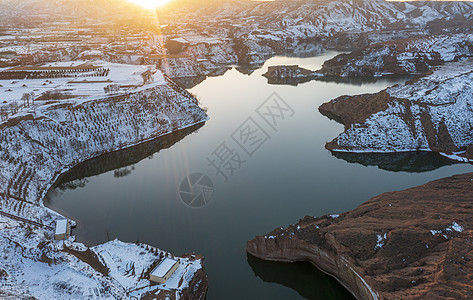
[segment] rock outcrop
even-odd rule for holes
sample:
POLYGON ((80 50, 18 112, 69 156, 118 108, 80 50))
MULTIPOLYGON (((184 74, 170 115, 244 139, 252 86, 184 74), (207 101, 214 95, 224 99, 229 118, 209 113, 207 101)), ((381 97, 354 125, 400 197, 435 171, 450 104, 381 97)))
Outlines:
POLYGON ((268 79, 268 83, 273 84, 293 84, 297 85, 299 83, 306 82, 318 77, 313 71, 303 68, 297 65, 281 65, 277 66, 272 66, 268 67, 268 71, 262 75, 268 79))
POLYGON ((473 113, 472 102, 473 88, 471 84, 473 77, 473 60, 448 64, 437 69, 427 76, 399 85, 387 89, 378 93, 353 96, 343 96, 324 104, 319 107, 320 112, 344 124, 346 130, 332 141, 326 144, 326 148, 333 151, 350 152, 403 152, 424 150, 442 153, 466 162, 465 154, 467 147, 473 144, 473 136, 470 131, 473 126, 473 113))
POLYGON ((313 75, 313 71, 303 68, 297 65, 280 65, 278 66, 270 66, 265 74, 263 74, 264 77, 269 78, 294 79, 298 78, 309 77, 313 75))
POLYGON ((318 218, 308 216, 285 229, 281 227, 266 235, 257 237, 247 243, 247 252, 261 259, 286 262, 309 261, 325 272, 335 277, 359 299, 468 299, 473 297, 473 208, 471 204, 473 200, 472 188, 473 172, 438 180, 424 185, 402 191, 386 193, 373 198, 352 211, 339 215, 329 215, 318 218))

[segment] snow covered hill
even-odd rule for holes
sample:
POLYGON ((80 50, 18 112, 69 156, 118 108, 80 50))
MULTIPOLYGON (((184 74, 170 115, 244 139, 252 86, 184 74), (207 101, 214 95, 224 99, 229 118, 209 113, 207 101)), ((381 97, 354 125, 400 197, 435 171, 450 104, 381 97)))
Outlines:
POLYGON ((355 77, 360 76, 370 77, 371 76, 379 76, 389 74, 407 74, 424 73, 430 70, 435 66, 448 62, 456 61, 473 56, 473 34, 441 34, 443 35, 428 36, 412 39, 407 39, 378 43, 365 48, 361 50, 356 50, 349 54, 341 54, 332 59, 325 62, 319 73, 329 76, 355 77))
MULTIPOLYGON (((131 285, 124 285, 122 276, 117 274, 122 266, 114 258, 104 259, 104 250, 121 258, 140 260, 145 258, 124 253, 119 249, 126 248, 134 254, 144 252, 136 246, 122 244, 118 242, 97 247, 98 252, 95 256, 86 249, 80 249, 76 256, 91 255, 100 261, 100 256, 105 261, 103 267, 99 268, 66 252, 58 251, 58 244, 52 240, 55 221, 64 217, 44 207, 43 198, 60 174, 82 162, 100 155, 132 146, 181 129, 205 122, 209 118, 196 103, 196 99, 170 81, 164 80, 145 85, 135 91, 111 96, 55 101, 38 106, 31 110, 16 114, 0 125, 0 224, 0 252, 5 254, 0 257, 0 299, 5 293, 13 298, 30 296, 40 299, 127 299, 132 294, 137 297, 155 291, 164 290, 178 298, 188 292, 200 299, 206 295, 206 277, 201 266, 202 260, 184 260, 186 267, 179 273, 186 278, 176 279, 173 286, 159 286, 149 289, 149 282, 146 277, 138 277, 143 270, 135 277, 126 276, 127 283, 134 282, 142 289, 135 291, 131 285), (185 292, 187 288, 196 288, 200 288, 195 295, 193 290, 185 292), (111 274, 103 274, 99 270, 108 268, 111 274), (196 286, 189 286, 192 279, 196 286)), ((144 268, 143 263, 159 260, 150 254, 139 268, 144 268)), ((72 247, 84 248, 76 243, 72 247)))
POLYGON ((313 1, 305 0, 285 1, 278 0, 257 2, 246 1, 222 1, 228 4, 215 6, 211 10, 203 4, 200 9, 193 10, 192 14, 206 16, 210 15, 214 18, 232 18, 239 19, 247 17, 257 21, 260 20, 260 25, 267 24, 267 28, 281 29, 290 28, 295 32, 311 35, 320 34, 330 35, 334 32, 367 31, 386 29, 412 28, 418 26, 424 26, 429 22, 440 19, 445 20, 458 19, 471 19, 473 15, 473 3, 469 2, 435 1, 391 2, 380 0, 355 0, 313 1))
MULTIPOLYGON (((237 38, 247 35, 257 41, 256 31, 266 30, 268 34, 278 37, 311 38, 318 36, 330 37, 338 33, 358 33, 388 30, 392 31, 420 29, 429 29, 429 23, 442 20, 443 30, 448 30, 450 26, 460 27, 473 19, 473 2, 425 1, 402 2, 379 0, 347 0, 325 1, 298 0, 286 1, 279 0, 271 1, 232 0, 214 1, 181 1, 171 4, 170 9, 160 11, 160 17, 176 26, 188 24, 194 26, 199 24, 204 25, 219 24, 203 30, 208 31, 231 31, 237 38), (233 28, 225 29, 228 24, 233 28)), ((141 14, 151 13, 126 0, 28 0, 18 1, 10 0, 0 0, 0 14, 6 22, 9 17, 20 17, 26 19, 32 15, 49 15, 55 18, 82 18, 94 16, 123 18, 132 14, 141 14)), ((462 30, 471 30, 471 26, 467 26, 462 30)), ((388 33, 396 36, 395 32, 388 33)))
POLYGON ((473 2, 390 2, 382 0, 356 0, 319 1, 297 0, 295 1, 220 1, 218 5, 206 5, 190 4, 177 9, 175 13, 180 16, 179 20, 169 20, 170 27, 164 32, 174 39, 179 37, 186 41, 189 36, 197 37, 182 47, 182 51, 174 54, 182 54, 187 58, 174 58, 169 61, 170 77, 202 76, 210 72, 221 64, 260 65, 269 57, 279 54, 310 55, 320 53, 321 48, 344 50, 359 49, 375 43, 394 40, 425 36, 431 32, 468 32, 472 29, 468 22, 473 22, 473 2), (212 45, 208 44, 209 36, 215 38, 216 44, 212 45), (440 22, 444 26, 439 30, 436 22, 440 22), (183 24, 182 19, 188 21, 183 24))
MULTIPOLYGON (((391 2, 380 0, 355 0, 313 1, 309 0, 277 1, 224 0, 219 1, 195 1, 179 0, 167 9, 158 11, 161 24, 170 25, 162 30, 164 40, 170 56, 165 60, 159 58, 163 51, 155 45, 149 49, 149 63, 161 64, 159 68, 172 78, 220 75, 227 70, 227 66, 236 64, 257 67, 270 57, 278 54, 311 55, 318 54, 324 48, 343 50, 359 49, 378 42, 404 38, 420 37, 432 32, 438 33, 467 32, 472 30, 473 18, 473 2, 391 2), (178 41, 179 47, 172 47, 171 44, 178 41)), ((114 24, 118 23, 151 22, 142 28, 143 33, 157 25, 152 11, 147 11, 125 0, 83 0, 26 0, 22 1, 0 0, 1 24, 7 28, 12 24, 26 24, 40 22, 57 26, 56 22, 64 22, 70 25, 80 20, 86 20, 91 25, 107 20, 113 20, 107 28, 117 30, 116 36, 121 36, 114 24)), ((89 48, 84 41, 76 41, 73 46, 89 48)), ((0 49, 4 51, 17 51, 17 47, 0 49)), ((109 52, 106 42, 101 50, 109 52)), ((72 56, 62 51, 59 56, 72 56)), ((74 49, 72 45, 67 45, 67 49, 74 49)), ((151 36, 157 33, 149 31, 151 36)), ((95 44, 89 46, 95 49, 95 44)))
POLYGON ((439 67, 431 74, 416 80, 389 88, 379 93, 355 96, 343 96, 322 105, 319 109, 322 113, 335 118, 345 124, 345 131, 325 146, 330 150, 340 152, 403 152, 420 150, 439 152, 459 160, 466 161, 473 158, 470 147, 473 143, 473 136, 471 132, 473 125, 473 88, 471 84, 473 77, 473 59, 452 63, 439 67))

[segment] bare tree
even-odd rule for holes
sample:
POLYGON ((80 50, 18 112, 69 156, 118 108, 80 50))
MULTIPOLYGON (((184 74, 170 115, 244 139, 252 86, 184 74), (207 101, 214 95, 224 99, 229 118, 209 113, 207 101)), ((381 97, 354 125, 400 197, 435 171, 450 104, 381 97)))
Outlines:
POLYGON ((29 93, 23 93, 21 100, 23 101, 25 107, 28 107, 29 105, 29 101, 30 97, 29 93))
POLYGON ((34 105, 35 95, 35 94, 32 90, 29 94, 30 96, 30 100, 32 105, 34 105))
POLYGON ((118 84, 111 84, 104 87, 105 94, 106 93, 115 93, 119 91, 120 87, 118 84))
POLYGON ((25 93, 23 94, 21 99, 23 102, 25 107, 29 107, 29 106, 34 104, 34 100, 35 96, 34 92, 28 92, 30 93, 25 93))

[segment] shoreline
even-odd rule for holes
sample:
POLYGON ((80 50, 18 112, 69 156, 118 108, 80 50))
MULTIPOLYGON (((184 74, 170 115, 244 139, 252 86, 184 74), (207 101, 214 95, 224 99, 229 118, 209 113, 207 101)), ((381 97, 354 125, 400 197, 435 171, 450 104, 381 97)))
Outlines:
POLYGON ((470 259, 472 226, 471 209, 471 180, 473 173, 466 173, 432 181, 422 185, 399 191, 383 193, 370 199, 354 209, 338 215, 327 215, 320 217, 307 216, 286 228, 278 228, 265 235, 258 236, 247 242, 247 250, 249 254, 264 260, 292 262, 297 261, 309 261, 322 271, 334 277, 358 299, 404 299, 467 298, 473 291, 473 287, 468 275, 472 266, 470 259))
MULTIPOLYGON (((33 187, 28 183, 35 181, 34 177, 24 179, 24 172, 12 178, 20 183, 8 184, 1 210, 32 221, 37 220, 46 226, 53 227, 56 220, 64 218, 62 214, 46 206, 44 202, 46 195, 57 183, 63 175, 79 165, 102 156, 130 149, 191 128, 201 126, 210 119, 195 102, 194 98, 187 92, 176 89, 167 83, 161 86, 145 88, 130 94, 83 101, 78 105, 64 106, 59 105, 52 109, 40 111, 44 115, 31 119, 21 119, 16 123, 4 128, 3 133, 7 134, 20 128, 20 132, 26 128, 28 134, 24 138, 28 144, 19 158, 28 160, 23 168, 28 168, 29 153, 41 145, 40 151, 47 155, 39 165, 29 162, 32 169, 26 174, 43 174, 40 181, 36 182, 33 187), (118 142, 113 139, 111 143, 94 143, 105 135, 115 133, 114 126, 118 122, 126 123, 116 134, 130 129, 130 122, 142 122, 136 117, 141 117, 145 123, 140 137, 137 133, 124 135, 118 142), (53 139, 67 139, 60 146, 66 145, 78 138, 83 139, 91 134, 83 148, 69 149, 66 156, 58 156, 62 148, 50 148, 48 136, 54 136, 53 139), (140 114, 125 120, 116 106, 132 108, 141 107, 140 114), (150 108, 149 103, 145 106, 142 101, 152 95, 158 95, 153 101, 153 106, 167 105, 169 111, 155 114, 156 108, 150 108), (85 113, 87 117, 70 118, 62 125, 63 113, 73 111, 80 116, 85 113), (173 117, 168 119, 162 126, 154 124, 161 119, 164 113, 170 113, 173 117), (94 120, 102 117, 104 111, 110 118, 104 123, 94 120), (99 132, 88 129, 86 133, 80 131, 83 126, 97 128, 99 132), (77 123, 66 130, 62 129, 67 122, 77 123), (55 124, 51 130, 43 124, 55 124), (32 194, 29 190, 35 186, 38 190, 32 194), (178 120, 179 128, 175 129, 174 120, 178 120), (32 133, 27 128, 35 128, 32 133), (51 177, 45 180, 45 176, 51 177)), ((80 267, 79 276, 91 276, 87 261, 66 263, 73 258, 60 249, 66 246, 96 252, 94 249, 106 248, 115 253, 117 258, 109 258, 107 268, 111 268, 120 255, 124 257, 138 245, 128 243, 121 244, 122 252, 109 242, 86 247, 72 238, 62 242, 47 240, 40 242, 50 246, 41 249, 43 257, 60 257, 62 262, 57 267, 66 270, 80 267)), ((146 279, 132 276, 126 279, 119 272, 109 276, 97 275, 90 277, 93 282, 88 286, 109 286, 112 295, 128 295, 130 285, 142 286, 137 294, 154 293, 146 288, 146 279)), ((199 286, 198 297, 204 300, 208 284, 203 264, 203 256, 197 259, 185 255, 181 258, 187 267, 179 268, 182 277, 189 267, 194 273, 188 279, 199 286)), ((19 222, 6 218, 3 226, 11 230, 1 232, 3 237, 11 241, 18 237, 17 244, 31 253, 38 251, 30 241, 19 238, 25 232, 19 222)), ((189 282, 185 280, 178 283, 165 284, 157 289, 166 293, 170 292, 180 295, 189 282)), ((7 267, 6 274, 25 273, 23 264, 7 267)), ((34 240, 42 240, 41 235, 52 235, 48 230, 33 228, 34 240)), ((12 293, 23 294, 30 284, 24 281, 25 286, 6 290, 12 293)), ((60 280, 57 274, 42 279, 50 285, 54 285, 56 280, 60 280)), ((45 292, 33 289, 26 292, 32 296, 38 296, 45 292)), ((91 291, 82 290, 82 297, 92 296, 91 291)), ((35 260, 34 256, 23 255, 24 259, 35 260)), ((186 288, 185 293, 193 293, 193 289, 186 288)), ((146 244, 146 248, 155 249, 158 254, 158 249, 146 244)), ((160 254, 172 255, 159 249, 160 254)), ((141 260, 138 254, 134 254, 136 260, 141 260)), ((11 260, 15 262, 15 256, 11 254, 11 260)), ((76 282, 67 283, 74 286, 76 282)), ((147 260, 152 261, 152 255, 147 260)), ((9 247, 8 243, 2 247, 9 247)))

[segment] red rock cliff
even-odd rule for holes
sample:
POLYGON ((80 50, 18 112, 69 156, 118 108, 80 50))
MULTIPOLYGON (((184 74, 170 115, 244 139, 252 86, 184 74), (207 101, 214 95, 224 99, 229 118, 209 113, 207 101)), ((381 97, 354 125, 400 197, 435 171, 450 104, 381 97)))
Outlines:
POLYGON ((386 193, 373 198, 355 209, 339 216, 307 217, 285 229, 277 229, 265 236, 259 236, 247 243, 247 252, 261 259, 286 262, 309 261, 322 270, 336 278, 359 299, 473 299, 473 172, 438 180, 424 185, 402 191, 386 193))

